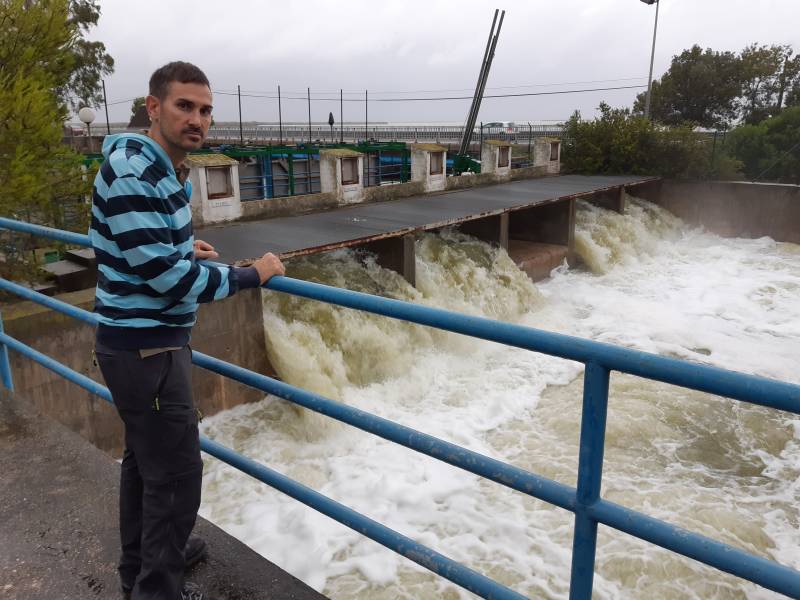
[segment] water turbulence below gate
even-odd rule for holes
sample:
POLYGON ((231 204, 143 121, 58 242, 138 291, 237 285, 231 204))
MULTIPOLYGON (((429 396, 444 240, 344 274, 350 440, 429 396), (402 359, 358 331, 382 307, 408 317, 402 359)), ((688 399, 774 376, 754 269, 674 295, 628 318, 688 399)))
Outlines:
MULTIPOLYGON (((632 198, 625 216, 581 203, 577 215, 576 247, 587 267, 555 270, 550 280, 533 285, 503 251, 449 230, 417 240, 417 289, 367 258, 346 250, 291 262, 290 276, 599 340, 712 365, 797 382, 800 330, 797 296, 800 289, 800 247, 767 240, 724 239, 689 227, 660 209, 632 198)), ((576 482, 583 366, 571 362, 271 292, 263 292, 269 358, 284 380, 570 485, 576 482)), ((270 396, 204 420, 204 433, 529 596, 562 599, 568 591, 573 515, 270 396)), ((603 495, 609 499, 800 569, 800 421, 793 416, 615 373, 611 381, 603 495)), ((276 563, 333 598, 470 598, 469 594, 339 524, 212 459, 207 459, 201 513, 276 563)), ((772 598, 775 594, 607 528, 600 527, 595 595, 599 598, 772 598)))

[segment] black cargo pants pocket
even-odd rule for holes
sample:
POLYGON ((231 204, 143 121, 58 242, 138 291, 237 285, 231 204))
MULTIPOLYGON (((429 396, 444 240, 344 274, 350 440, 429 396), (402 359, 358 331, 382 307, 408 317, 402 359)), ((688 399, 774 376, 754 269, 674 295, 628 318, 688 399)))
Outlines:
POLYGON ((135 456, 143 480, 158 484, 186 477, 202 470, 200 454, 197 415, 192 397, 191 382, 191 351, 188 346, 178 350, 165 352, 142 358, 137 351, 96 349, 97 360, 118 411, 125 425, 125 445, 135 456))

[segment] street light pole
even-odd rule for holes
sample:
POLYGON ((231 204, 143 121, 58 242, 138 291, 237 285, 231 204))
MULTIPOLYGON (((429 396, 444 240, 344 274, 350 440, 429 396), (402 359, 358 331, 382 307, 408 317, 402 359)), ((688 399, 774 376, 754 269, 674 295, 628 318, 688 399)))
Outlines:
POLYGON ((656 10, 651 57, 648 81, 648 85, 645 104, 645 110, 644 115, 646 119, 649 119, 650 115, 652 80, 655 47, 656 43, 657 26, 658 22, 658 16, 660 1, 658 0, 640 0, 649 5, 656 4, 656 10))

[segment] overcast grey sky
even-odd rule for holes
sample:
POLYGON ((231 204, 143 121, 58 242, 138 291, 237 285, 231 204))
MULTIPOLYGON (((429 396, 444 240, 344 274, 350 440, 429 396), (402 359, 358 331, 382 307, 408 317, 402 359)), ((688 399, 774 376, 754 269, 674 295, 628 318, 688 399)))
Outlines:
MULTIPOLYGON (((102 0, 102 17, 90 37, 103 41, 116 62, 115 72, 106 82, 109 103, 146 94, 149 75, 157 67, 173 59, 193 61, 207 73, 214 91, 216 121, 237 119, 236 98, 220 92, 235 92, 238 83, 245 94, 275 95, 279 83, 284 96, 305 96, 307 86, 312 90, 312 120, 325 121, 330 110, 339 119, 339 102, 314 98, 337 97, 341 87, 347 97, 363 99, 363 89, 369 89, 369 121, 464 122, 470 100, 427 102, 377 102, 382 98, 472 95, 495 5, 471 0, 367 0, 239 1, 228 3, 216 1, 102 0)), ((655 9, 636 0, 497 0, 496 7, 507 11, 487 87, 487 94, 533 92, 646 84, 655 9)), ((671 57, 695 43, 716 49, 737 51, 752 42, 791 44, 800 52, 800 0, 661 0, 654 78, 668 67, 671 57)), ((512 120, 517 122, 566 119, 575 108, 590 117, 602 99, 615 106, 630 106, 639 89, 516 98, 484 99, 479 121, 512 120)), ((277 100, 263 97, 243 97, 243 120, 277 121, 277 100)), ((284 99, 283 120, 307 120, 307 102, 284 99)), ((364 102, 344 102, 345 120, 364 121, 364 102)), ((109 107, 111 121, 128 120, 130 101, 109 107)))

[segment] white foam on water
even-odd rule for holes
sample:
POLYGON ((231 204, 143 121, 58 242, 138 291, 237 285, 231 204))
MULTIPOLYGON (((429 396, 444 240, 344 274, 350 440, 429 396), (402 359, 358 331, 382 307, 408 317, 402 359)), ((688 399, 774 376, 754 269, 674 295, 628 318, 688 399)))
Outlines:
MULTIPOLYGON (((797 291, 800 287, 800 248, 768 240, 727 240, 691 228, 649 204, 631 199, 626 216, 580 204, 576 247, 592 271, 560 268, 549 281, 534 286, 502 251, 457 233, 427 234, 417 241, 417 287, 347 250, 291 263, 290 276, 529 325, 794 382, 800 351, 797 291)), ((270 359, 282 378, 294 384, 568 484, 575 485, 583 367, 575 363, 265 291, 264 313, 270 359)), ((573 515, 273 397, 204 419, 205 434, 531 597, 561 598, 568 593, 573 515)), ((780 413, 615 373, 611 385, 603 493, 608 499, 800 569, 800 420, 780 413)), ((274 562, 333 598, 470 598, 474 596, 324 516, 212 459, 207 459, 201 513, 274 562)), ((770 598, 776 595, 630 537, 600 527, 595 594, 599 598, 770 598)))

